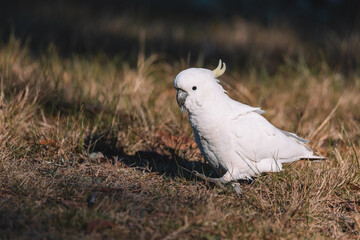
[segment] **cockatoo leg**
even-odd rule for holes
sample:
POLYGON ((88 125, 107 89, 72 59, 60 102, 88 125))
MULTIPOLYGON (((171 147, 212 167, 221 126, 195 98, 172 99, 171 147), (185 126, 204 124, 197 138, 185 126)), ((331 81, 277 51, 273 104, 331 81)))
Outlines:
POLYGON ((204 180, 205 181, 214 183, 218 183, 225 184, 229 182, 224 179, 222 178, 224 177, 218 178, 214 178, 208 177, 194 170, 192 172, 195 176, 200 178, 204 180))
POLYGON ((227 189, 224 185, 224 184, 231 183, 231 185, 234 191, 237 195, 241 196, 242 192, 242 190, 239 183, 235 181, 233 181, 235 182, 230 182, 234 179, 229 178, 230 173, 228 172, 224 174, 225 175, 220 178, 214 178, 208 177, 194 170, 192 172, 195 176, 200 178, 204 180, 205 181, 214 183, 218 185, 222 190, 227 191, 227 189))

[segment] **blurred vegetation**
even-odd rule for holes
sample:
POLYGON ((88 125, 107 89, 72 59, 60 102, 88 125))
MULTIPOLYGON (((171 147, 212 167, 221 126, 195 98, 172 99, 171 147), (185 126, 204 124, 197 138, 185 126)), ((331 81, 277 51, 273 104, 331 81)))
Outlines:
POLYGON ((104 53, 108 56, 117 56, 128 61, 135 67, 139 51, 144 48, 147 56, 158 52, 169 62, 175 62, 184 58, 192 65, 202 66, 213 62, 220 58, 238 70, 247 70, 250 66, 257 69, 264 69, 272 73, 276 72, 279 66, 284 63, 284 59, 305 59, 309 65, 317 65, 320 60, 326 62, 332 68, 347 74, 356 70, 359 63, 360 50, 359 19, 360 3, 356 1, 331 0, 327 1, 303 0, 290 1, 282 0, 263 1, 207 0, 186 1, 182 0, 170 1, 159 0, 149 1, 142 0, 126 1, 107 0, 103 1, 62 0, 46 1, 34 0, 36 1, 6 1, 0 9, 0 39, 6 42, 12 34, 24 43, 28 42, 33 54, 39 54, 51 44, 56 46, 60 56, 69 56, 73 54, 85 54, 90 55, 104 53))

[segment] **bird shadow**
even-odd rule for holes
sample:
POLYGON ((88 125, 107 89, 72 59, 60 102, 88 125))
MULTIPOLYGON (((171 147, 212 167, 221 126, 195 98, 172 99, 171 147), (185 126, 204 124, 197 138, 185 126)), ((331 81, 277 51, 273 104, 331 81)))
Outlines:
POLYGON ((157 173, 164 176, 174 178, 180 177, 189 180, 193 180, 197 178, 191 171, 196 171, 210 177, 218 177, 216 172, 209 164, 198 161, 190 161, 180 156, 176 153, 176 149, 169 147, 165 147, 166 154, 157 153, 156 149, 138 151, 133 154, 127 154, 124 150, 125 146, 119 146, 118 138, 114 132, 108 131, 89 135, 88 135, 84 142, 84 146, 88 151, 89 153, 96 152, 100 152, 108 159, 112 159, 113 163, 119 161, 123 163, 127 166, 153 173, 157 173))

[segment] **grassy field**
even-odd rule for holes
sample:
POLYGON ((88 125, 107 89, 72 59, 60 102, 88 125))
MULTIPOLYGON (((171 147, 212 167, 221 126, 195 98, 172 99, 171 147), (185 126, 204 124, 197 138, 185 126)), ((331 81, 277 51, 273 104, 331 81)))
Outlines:
MULTIPOLYGON (((43 54, 35 56, 15 38, 0 45, 0 234, 1 238, 96 239, 110 238, 123 239, 300 239, 358 238, 360 231, 359 135, 360 131, 360 76, 355 73, 346 75, 333 71, 324 61, 312 67, 301 61, 288 60, 273 74, 250 68, 240 74, 230 68, 220 80, 232 98, 253 106, 259 106, 266 111, 265 117, 276 126, 311 140, 310 145, 315 151, 328 157, 328 161, 316 162, 302 161, 287 165, 282 173, 264 174, 250 183, 242 183, 243 195, 240 199, 231 190, 225 191, 213 185, 194 178, 188 170, 196 169, 212 176, 216 175, 202 158, 194 142, 187 116, 182 115, 176 101, 173 80, 178 72, 189 67, 185 60, 169 64, 163 56, 139 54, 136 67, 119 58, 100 54, 90 57, 75 55, 64 58, 57 54, 56 46, 51 46, 43 54)), ((212 59, 213 65, 200 67, 214 68, 219 59, 212 59)))

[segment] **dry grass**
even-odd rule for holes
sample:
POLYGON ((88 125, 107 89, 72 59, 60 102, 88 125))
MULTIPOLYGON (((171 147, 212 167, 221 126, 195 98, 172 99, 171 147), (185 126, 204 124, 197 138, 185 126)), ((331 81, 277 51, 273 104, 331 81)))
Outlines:
POLYGON ((360 229, 359 129, 360 77, 356 76, 346 79, 323 64, 315 70, 300 62, 288 62, 273 76, 250 71, 242 75, 229 71, 221 80, 231 96, 248 104, 260 106, 267 111, 266 116, 274 125, 312 139, 311 146, 330 159, 319 163, 303 161, 286 166, 282 173, 263 175, 252 182, 243 184, 244 193, 241 199, 231 192, 225 192, 215 186, 196 180, 185 169, 196 169, 213 176, 212 170, 203 161, 193 142, 192 133, 186 117, 181 114, 176 103, 172 80, 175 75, 186 66, 182 62, 172 66, 154 55, 147 58, 139 54, 137 68, 130 68, 126 62, 101 56, 85 59, 81 55, 62 60, 53 48, 36 59, 17 41, 13 39, 0 47, 1 96, 0 101, 0 235, 5 238, 77 238, 100 239, 104 238, 131 239, 232 239, 249 238, 253 239, 336 238, 358 238, 360 229), (333 110, 341 98, 338 108, 333 110))

